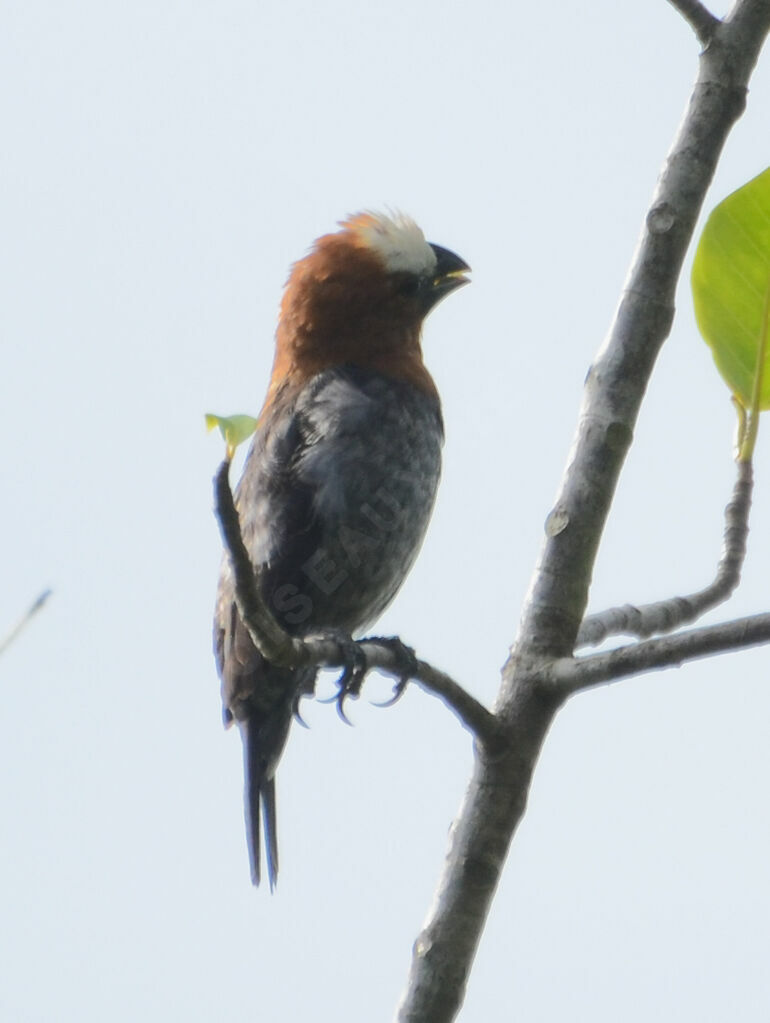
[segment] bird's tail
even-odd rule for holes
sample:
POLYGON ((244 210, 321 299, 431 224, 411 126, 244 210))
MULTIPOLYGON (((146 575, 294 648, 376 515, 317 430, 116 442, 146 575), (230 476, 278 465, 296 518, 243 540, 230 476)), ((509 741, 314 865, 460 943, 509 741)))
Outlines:
POLYGON ((310 668, 298 672, 292 669, 271 669, 271 674, 265 674, 261 680, 264 690, 270 683, 280 696, 267 708, 253 709, 252 713, 238 722, 243 742, 245 786, 244 796, 246 829, 252 881, 257 886, 261 879, 261 834, 264 834, 265 856, 270 890, 274 891, 278 870, 275 771, 287 740, 293 715, 300 697, 313 692, 316 669, 310 668))
POLYGON ((266 755, 264 727, 257 718, 252 717, 241 723, 244 754, 244 770, 245 782, 244 801, 246 832, 252 882, 257 887, 261 882, 261 833, 264 832, 267 873, 271 892, 275 887, 278 869, 277 829, 274 766, 273 758, 266 755))

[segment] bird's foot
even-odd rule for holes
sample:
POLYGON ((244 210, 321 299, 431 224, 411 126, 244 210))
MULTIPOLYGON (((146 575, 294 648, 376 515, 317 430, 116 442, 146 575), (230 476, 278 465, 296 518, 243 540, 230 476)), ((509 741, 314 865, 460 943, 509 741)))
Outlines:
POLYGON ((396 662, 392 670, 396 678, 391 698, 383 702, 378 702, 374 704, 381 708, 391 707, 398 701, 403 694, 409 681, 418 673, 418 660, 414 649, 408 646, 398 637, 366 637, 366 641, 378 644, 389 649, 394 656, 396 662))
POLYGON ((325 629, 322 633, 318 634, 320 638, 332 640, 339 649, 340 662, 343 667, 343 671, 338 681, 338 692, 333 698, 319 702, 336 702, 339 715, 345 723, 351 724, 345 712, 345 700, 350 697, 355 699, 359 697, 368 667, 366 657, 360 646, 346 633, 340 630, 330 629, 325 629))

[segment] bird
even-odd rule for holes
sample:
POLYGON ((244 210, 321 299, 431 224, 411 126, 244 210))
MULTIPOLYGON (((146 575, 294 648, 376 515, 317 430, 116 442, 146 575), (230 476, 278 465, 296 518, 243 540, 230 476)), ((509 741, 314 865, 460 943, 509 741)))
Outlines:
MULTIPOLYGON (((451 250, 429 242, 414 220, 402 213, 364 211, 339 222, 339 230, 322 236, 291 269, 280 306, 272 371, 265 399, 235 493, 235 505, 260 594, 279 624, 294 637, 331 631, 351 637, 363 636, 395 597, 421 547, 434 504, 440 473, 444 429, 438 390, 422 358, 422 322, 439 301, 469 281, 469 265, 451 250)), ((300 698, 314 692, 316 668, 291 669, 270 664, 253 643, 236 607, 233 572, 225 554, 219 579, 214 622, 214 652, 221 683, 224 726, 236 724, 243 740, 245 821, 252 883, 258 887, 262 875, 261 828, 270 890, 275 888, 278 872, 275 775, 300 698)))

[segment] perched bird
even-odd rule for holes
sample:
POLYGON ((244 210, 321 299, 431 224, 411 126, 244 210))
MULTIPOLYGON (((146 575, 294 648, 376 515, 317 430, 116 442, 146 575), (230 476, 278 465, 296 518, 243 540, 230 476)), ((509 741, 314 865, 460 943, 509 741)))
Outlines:
MULTIPOLYGON (((319 238, 308 255, 293 266, 281 304, 273 369, 266 398, 235 497, 243 536, 262 596, 282 627, 297 636, 332 629, 358 637, 371 626, 397 593, 420 548, 431 513, 439 477, 443 427, 438 391, 422 360, 421 330, 424 317, 443 297, 467 282, 468 265, 451 251, 429 243, 411 218, 364 212, 340 223, 341 231, 319 238)), ((252 882, 261 881, 260 813, 264 830, 267 869, 271 890, 277 875, 275 772, 299 698, 314 691, 315 669, 282 669, 267 662, 253 644, 236 610, 232 571, 225 556, 220 577, 214 627, 215 654, 222 685, 225 724, 238 723, 244 746, 246 824, 252 882)))

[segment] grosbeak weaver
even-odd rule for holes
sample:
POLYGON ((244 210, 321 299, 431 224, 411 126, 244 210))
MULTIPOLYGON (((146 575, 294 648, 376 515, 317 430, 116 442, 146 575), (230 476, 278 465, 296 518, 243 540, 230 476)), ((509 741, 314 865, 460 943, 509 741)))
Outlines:
MULTIPOLYGON (((427 243, 419 227, 408 217, 362 213, 342 223, 340 232, 319 238, 308 255, 293 266, 281 304, 273 369, 268 392, 235 497, 243 535, 263 598, 285 630, 300 635, 330 628, 357 636, 371 626, 397 593, 419 550, 431 512, 439 478, 443 427, 438 393, 423 361, 420 340, 423 319, 439 300, 467 281, 468 264, 447 249, 427 243)), ((215 655, 222 682, 225 723, 238 722, 244 745, 246 823, 252 881, 260 881, 260 809, 263 817, 268 877, 272 890, 278 870, 274 776, 299 696, 313 692, 315 670, 277 668, 266 661, 252 642, 235 606, 232 571, 225 557, 220 576, 214 627, 215 655)))

